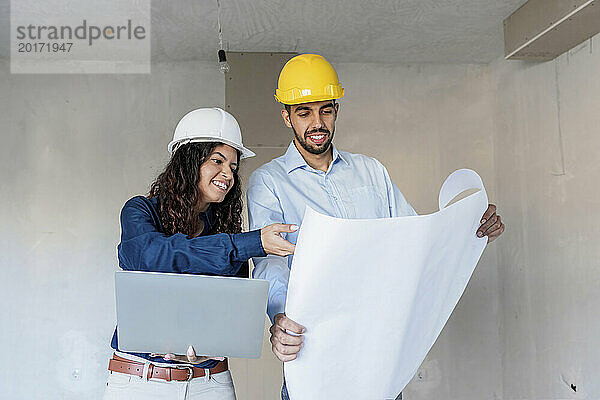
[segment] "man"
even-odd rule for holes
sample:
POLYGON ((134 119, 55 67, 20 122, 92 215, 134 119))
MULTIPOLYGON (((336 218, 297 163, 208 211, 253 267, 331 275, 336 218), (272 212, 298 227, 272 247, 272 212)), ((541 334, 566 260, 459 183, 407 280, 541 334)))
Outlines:
MULTIPOLYGON (((293 130, 294 137, 285 154, 260 167, 251 175, 247 189, 250 229, 258 229, 275 222, 300 225, 307 205, 321 213, 340 218, 383 218, 416 215, 414 210, 391 180, 385 167, 375 159, 359 154, 353 154, 340 151, 332 144, 340 104, 335 101, 344 96, 344 91, 339 82, 337 74, 329 62, 319 55, 305 54, 294 57, 286 63, 280 74, 275 98, 285 106, 281 113, 284 123, 293 130)), ((270 287, 267 311, 273 323, 270 329, 273 353, 283 362, 295 359, 302 346, 305 328, 285 315, 285 301, 292 257, 268 256, 254 259, 254 277, 269 280, 270 287)), ((504 226, 491 203, 482 218, 482 224, 477 233, 480 237, 487 236, 490 243, 504 231, 504 226)), ((287 240, 295 244, 299 232, 287 233, 287 240)), ((285 382, 282 391, 282 400, 288 400, 285 382)))

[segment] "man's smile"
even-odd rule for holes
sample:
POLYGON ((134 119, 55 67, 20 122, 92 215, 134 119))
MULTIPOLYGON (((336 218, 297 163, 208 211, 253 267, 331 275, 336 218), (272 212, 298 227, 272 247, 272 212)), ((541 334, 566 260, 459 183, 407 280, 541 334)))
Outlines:
POLYGON ((319 134, 308 135, 307 138, 313 143, 317 145, 324 143, 327 138, 328 135, 321 133, 317 133, 319 134))
POLYGON ((321 129, 305 134, 305 139, 316 145, 320 145, 324 143, 327 139, 329 135, 329 131, 326 129, 321 129))

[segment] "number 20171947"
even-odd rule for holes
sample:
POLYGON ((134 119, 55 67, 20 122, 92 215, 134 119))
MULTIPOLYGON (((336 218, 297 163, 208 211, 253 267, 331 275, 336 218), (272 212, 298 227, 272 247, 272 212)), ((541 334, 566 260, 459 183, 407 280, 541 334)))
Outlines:
POLYGON ((66 52, 70 52, 73 43, 61 43, 39 42, 31 43, 18 43, 18 52, 35 53, 39 53, 46 52, 51 53, 66 52))

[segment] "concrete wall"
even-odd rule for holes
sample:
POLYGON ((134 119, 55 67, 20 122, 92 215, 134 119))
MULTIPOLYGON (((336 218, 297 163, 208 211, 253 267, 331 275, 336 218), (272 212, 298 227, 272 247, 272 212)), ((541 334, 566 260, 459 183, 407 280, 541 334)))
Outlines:
POLYGON ((149 185, 168 159, 166 148, 174 126, 183 114, 194 107, 224 105, 224 78, 213 63, 186 63, 154 65, 150 75, 10 75, 7 63, 0 64, 0 120, 2 128, 0 167, 1 200, 0 261, 3 287, 0 320, 0 338, 2 345, 0 384, 3 399, 100 399, 104 389, 110 341, 115 321, 113 273, 116 268, 116 249, 120 232, 118 216, 123 203, 132 195, 147 193, 149 185))
MULTIPOLYGON (((594 312, 598 307, 600 257, 597 183, 600 115, 600 56, 590 41, 553 62, 541 64, 498 61, 486 66, 434 65, 335 64, 348 94, 342 102, 335 142, 341 149, 373 155, 387 165, 393 179, 420 214, 435 211, 437 193, 444 178, 457 167, 475 168, 483 178, 491 200, 497 203, 508 228, 503 237, 487 249, 463 297, 421 369, 405 391, 405 399, 600 399, 598 376, 600 324, 594 312)), ((1 221, 0 256, 4 285, 0 321, 0 339, 4 344, 0 365, 3 397, 14 399, 99 399, 102 389, 114 318, 112 273, 116 265, 115 250, 119 235, 118 212, 123 202, 133 194, 144 193, 167 159, 166 145, 176 120, 191 107, 225 104, 225 82, 212 63, 155 64, 150 76, 91 75, 87 76, 9 75, 7 63, 0 64, 0 123, 3 128, 0 164, 1 221), (29 359, 46 371, 33 385, 29 376, 16 375, 11 366, 29 359)), ((262 360, 232 362, 240 399, 276 399, 282 368, 270 353, 266 336, 262 360)), ((284 151, 279 137, 272 145, 261 140, 258 156, 244 166, 246 173, 284 151)))
POLYGON ((509 227, 503 239, 498 243, 498 270, 503 316, 500 334, 502 342, 503 388, 505 399, 600 399, 600 320, 597 313, 600 308, 600 247, 597 242, 600 235, 599 197, 598 182, 600 178, 600 55, 598 34, 592 41, 588 41, 552 62, 541 64, 530 64, 522 62, 496 62, 491 65, 494 90, 494 143, 497 199, 509 227))

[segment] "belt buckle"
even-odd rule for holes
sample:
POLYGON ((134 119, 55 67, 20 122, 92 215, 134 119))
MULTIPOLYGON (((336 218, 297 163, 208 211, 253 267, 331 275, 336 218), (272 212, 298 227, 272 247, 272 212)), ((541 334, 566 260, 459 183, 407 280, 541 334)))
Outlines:
POLYGON ((187 369, 189 373, 189 376, 187 380, 188 382, 192 380, 194 376, 193 366, 185 366, 185 369, 187 369))

